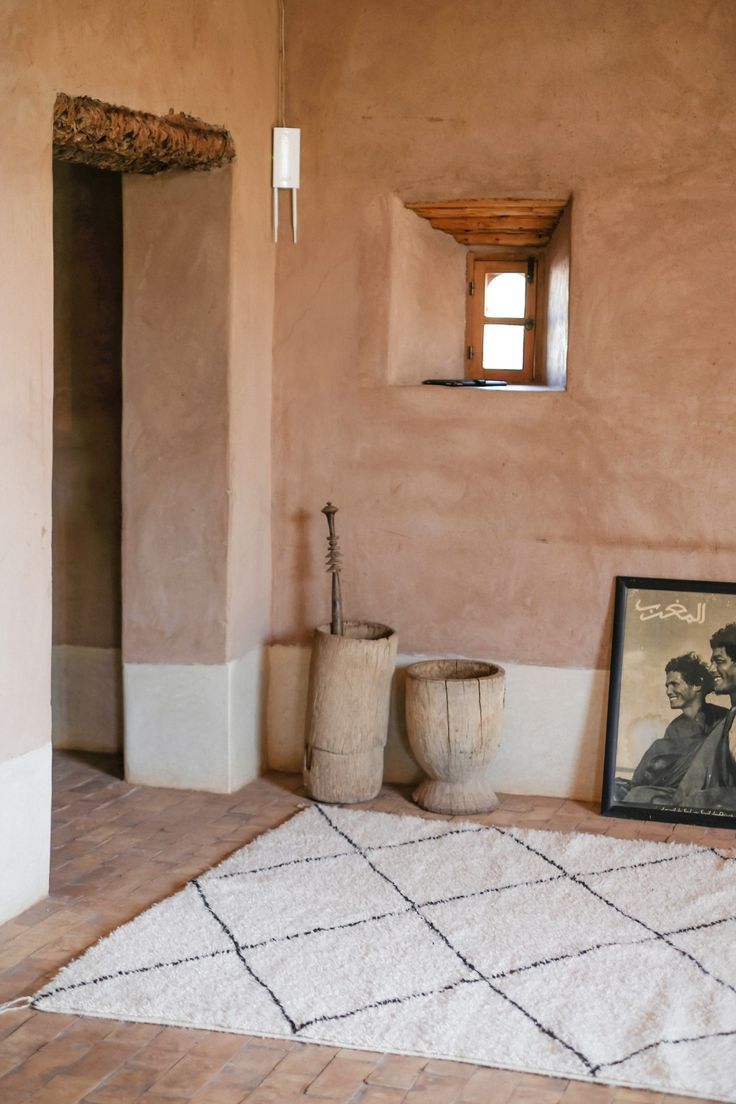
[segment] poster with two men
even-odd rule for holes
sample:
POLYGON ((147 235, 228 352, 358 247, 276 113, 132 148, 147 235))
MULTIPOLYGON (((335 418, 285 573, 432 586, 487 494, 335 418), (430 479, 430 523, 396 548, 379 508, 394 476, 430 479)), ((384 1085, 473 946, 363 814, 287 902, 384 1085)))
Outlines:
POLYGON ((610 815, 736 827, 736 588, 735 584, 619 577, 617 583, 602 810, 610 815))

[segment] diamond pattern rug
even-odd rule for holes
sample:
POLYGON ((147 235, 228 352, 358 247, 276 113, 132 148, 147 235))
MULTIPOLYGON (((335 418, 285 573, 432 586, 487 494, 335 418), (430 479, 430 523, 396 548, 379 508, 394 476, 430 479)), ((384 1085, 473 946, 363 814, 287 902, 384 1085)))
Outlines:
POLYGON ((171 897, 112 933, 63 970, 32 1001, 38 1009, 178 1025, 465 1061, 558 1076, 736 1101, 736 850, 654 843, 397 816, 315 805, 248 845, 171 897))

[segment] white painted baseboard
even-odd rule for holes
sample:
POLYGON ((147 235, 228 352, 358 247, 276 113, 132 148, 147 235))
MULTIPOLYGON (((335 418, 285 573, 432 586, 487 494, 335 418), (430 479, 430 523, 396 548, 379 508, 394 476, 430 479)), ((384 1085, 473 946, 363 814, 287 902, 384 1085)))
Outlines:
POLYGON ((40 748, 0 763, 0 899, 0 923, 7 921, 35 903, 48 893, 49 877, 51 810, 51 743, 40 748))
POLYGON ((229 685, 229 723, 231 735, 231 789, 237 789, 258 776, 266 767, 265 742, 265 673, 264 648, 258 647, 236 661, 228 663, 229 685))
POLYGON ((90 647, 71 645, 55 645, 52 650, 52 741, 53 747, 105 753, 119 753, 123 746, 123 717, 122 662, 120 649, 90 647))
MULTIPOLYGON (((597 800, 600 793, 604 748, 608 672, 591 669, 554 668, 502 663, 508 677, 502 746, 490 773, 494 785, 499 791, 597 800)), ((310 650, 308 645, 271 645, 268 656, 267 749, 269 767, 277 770, 301 772, 302 764, 310 650)), ((404 667, 424 657, 403 655, 398 657, 393 689, 384 774, 386 781, 412 783, 422 776, 408 746, 404 722, 404 667)))
POLYGON ((240 659, 219 665, 123 664, 126 779, 137 784, 228 793, 238 789, 257 776, 262 766, 261 740, 262 724, 262 650, 259 646, 240 659))

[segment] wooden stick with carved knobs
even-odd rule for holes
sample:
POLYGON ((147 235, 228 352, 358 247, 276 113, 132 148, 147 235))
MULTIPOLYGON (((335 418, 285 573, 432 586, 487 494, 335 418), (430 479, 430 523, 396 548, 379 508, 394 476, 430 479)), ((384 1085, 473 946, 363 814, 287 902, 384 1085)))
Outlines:
POLYGON ((326 557, 327 571, 332 575, 332 585, 331 598, 332 602, 331 615, 331 634, 343 636, 342 602, 340 577, 341 555, 335 529, 334 517, 338 508, 328 501, 321 511, 326 515, 328 526, 328 552, 326 557))

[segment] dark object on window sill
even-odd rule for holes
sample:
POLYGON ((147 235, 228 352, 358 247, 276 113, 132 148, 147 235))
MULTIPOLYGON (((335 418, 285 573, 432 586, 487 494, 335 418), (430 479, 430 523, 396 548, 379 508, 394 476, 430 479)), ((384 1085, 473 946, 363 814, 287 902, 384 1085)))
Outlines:
POLYGON ((506 381, 489 380, 480 378, 482 379, 425 379, 422 384, 459 387, 506 387, 506 381))

